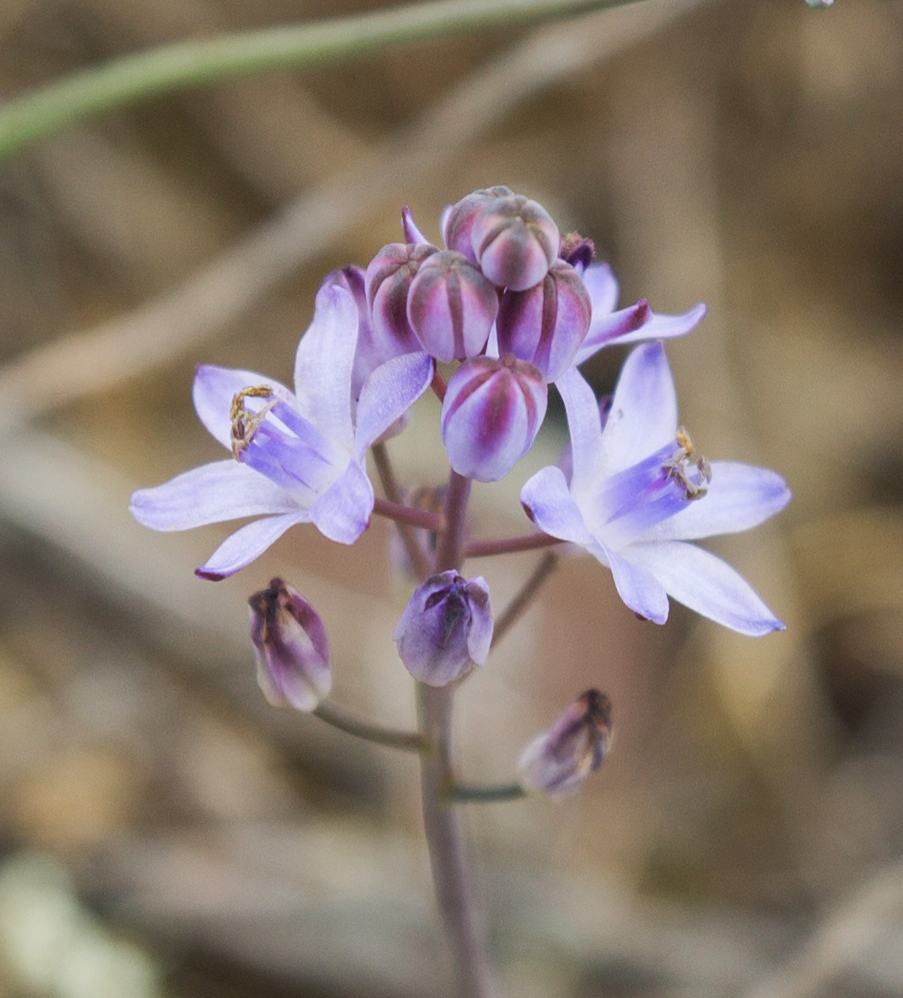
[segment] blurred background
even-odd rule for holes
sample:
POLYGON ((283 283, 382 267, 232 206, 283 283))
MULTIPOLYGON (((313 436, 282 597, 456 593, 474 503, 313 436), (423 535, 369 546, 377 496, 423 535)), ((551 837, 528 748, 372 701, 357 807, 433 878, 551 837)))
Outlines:
MULTIPOLYGON (((668 344, 685 422, 705 455, 767 464, 787 476, 796 497, 786 512, 759 530, 711 544, 745 574, 789 628, 760 641, 737 636, 674 606, 666 628, 640 622, 618 601, 609 573, 587 559, 566 559, 523 621, 460 696, 461 775, 472 780, 509 780, 520 748, 589 685, 612 696, 618 733, 613 753, 580 796, 559 806, 532 801, 468 807, 494 944, 509 995, 525 998, 620 996, 901 996, 903 985, 903 1, 845 0, 815 12, 801 0, 651 0, 553 27, 410 45, 347 66, 264 76, 155 101, 69 129, 1 166, 0 184, 0 996, 175 998, 446 998, 452 991, 420 827, 416 760, 355 741, 313 719, 270 709, 256 688, 246 630, 246 597, 280 573, 314 602, 332 635, 337 702, 394 725, 413 724, 412 690, 390 637, 408 591, 385 565, 391 532, 380 521, 351 549, 299 527, 239 576, 214 586, 191 575, 230 528, 155 536, 126 514, 129 493, 219 455, 189 403, 194 364, 204 361, 259 370, 286 381, 322 275, 398 239, 402 204, 434 240, 442 207, 476 188, 503 183, 544 203, 563 231, 580 230, 621 278, 623 306, 645 296, 656 310, 675 313, 706 300, 709 315, 689 338, 668 344)), ((167 41, 375 8, 353 0, 8 0, 0 6, 0 87, 7 98, 76 68, 167 41)), ((558 454, 565 431, 557 412, 534 450, 504 483, 474 491, 473 534, 523 532, 519 485, 558 454)), ((405 483, 441 481, 435 400, 423 400, 410 431, 390 446, 405 483)), ((501 608, 540 555, 477 564, 501 608)), ((612 389, 623 354, 611 349, 586 367, 600 393, 612 389)))

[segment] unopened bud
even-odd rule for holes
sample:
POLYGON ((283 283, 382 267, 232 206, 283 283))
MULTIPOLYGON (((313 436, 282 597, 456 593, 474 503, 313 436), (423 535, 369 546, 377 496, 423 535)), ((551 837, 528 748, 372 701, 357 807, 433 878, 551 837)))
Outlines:
POLYGON ((370 307, 374 341, 387 359, 397 355, 421 350, 421 345, 408 321, 407 312, 408 293, 412 282, 423 261, 437 252, 437 248, 427 244, 409 244, 393 243, 383 247, 367 267, 365 278, 367 301, 370 307))
POLYGON ((267 589, 254 594, 250 599, 250 631, 256 657, 258 682, 268 702, 274 706, 289 706, 303 712, 311 712, 328 695, 331 685, 328 643, 325 628, 310 603, 281 579, 274 578, 267 589))
POLYGON ((553 798, 564 797, 576 791, 594 770, 599 768, 607 754, 612 738, 611 702, 606 695, 591 688, 566 709, 553 727, 530 743, 521 755, 518 765, 520 781, 526 791, 544 794, 553 798))
POLYGON ((545 416, 548 396, 547 385, 539 370, 529 363, 507 356, 500 360, 483 356, 467 361, 458 368, 449 380, 441 415, 441 433, 452 468, 460 475, 485 482, 496 481, 503 477, 530 448, 545 416))
POLYGON ((507 291, 502 295, 497 322, 499 353, 503 356, 508 353, 533 364, 551 382, 562 376, 570 366, 589 329, 592 310, 589 294, 578 272, 568 263, 558 259, 538 283, 525 291, 507 291))
POLYGON ((425 350, 439 361, 448 362, 477 356, 484 348, 498 310, 498 295, 494 286, 460 253, 448 250, 435 253, 423 262, 411 284, 407 304, 407 318, 425 350))
POLYGON ((455 571, 447 571, 430 577, 415 590, 393 634, 404 665, 415 678, 431 686, 442 686, 461 678, 475 665, 482 665, 488 656, 493 630, 492 612, 488 587, 482 576, 467 581, 455 571))
POLYGON ((442 219, 442 235, 447 248, 461 253, 473 264, 477 264, 477 257, 473 247, 472 236, 472 227, 477 216, 483 208, 505 197, 513 196, 512 190, 503 184, 491 188, 478 190, 467 196, 446 210, 442 219))
POLYGON ((560 237, 558 229, 551 217, 538 203, 522 196, 512 194, 484 205, 474 219, 471 229, 472 248, 479 266, 487 278, 498 286, 515 291, 525 290, 540 282, 558 255, 560 237))

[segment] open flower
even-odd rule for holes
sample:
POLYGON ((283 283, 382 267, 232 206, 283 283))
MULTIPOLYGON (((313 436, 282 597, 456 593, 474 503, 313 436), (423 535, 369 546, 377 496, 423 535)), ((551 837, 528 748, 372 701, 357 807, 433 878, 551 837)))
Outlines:
POLYGON ((345 544, 353 543, 368 526, 375 496, 365 470, 366 451, 430 385, 434 361, 423 353, 400 355, 376 368, 368 377, 355 404, 352 391, 352 370, 358 334, 358 310, 351 293, 331 282, 318 292, 314 320, 296 350, 295 393, 258 373, 202 365, 197 372, 192 393, 196 411, 209 432, 233 454, 233 458, 195 468, 158 487, 138 491, 132 496, 131 511, 139 523, 157 530, 174 531, 242 517, 262 517, 234 532, 195 573, 203 578, 220 580, 248 565, 294 524, 313 522, 326 537, 345 544))
POLYGON ((791 498, 784 480, 774 472, 741 463, 708 462, 697 454, 689 437, 678 425, 674 385, 661 342, 635 348, 625 362, 604 427, 593 391, 575 368, 557 382, 567 411, 571 442, 572 475, 569 482, 558 467, 545 467, 525 484, 520 498, 529 516, 547 534, 578 544, 611 569, 618 592, 627 606, 640 616, 662 624, 668 617, 668 595, 690 608, 741 633, 758 636, 784 627, 741 576, 721 559, 687 541, 752 528, 781 510, 791 498))

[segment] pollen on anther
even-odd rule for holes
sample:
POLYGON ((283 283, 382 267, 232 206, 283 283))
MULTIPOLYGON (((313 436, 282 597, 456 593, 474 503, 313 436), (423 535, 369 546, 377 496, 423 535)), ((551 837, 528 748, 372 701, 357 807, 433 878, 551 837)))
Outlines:
POLYGON ((234 458, 239 461, 241 452, 247 448, 269 412, 276 403, 273 389, 266 385, 245 387, 233 397, 230 409, 231 431, 231 447, 234 458), (243 402, 249 397, 271 399, 257 413, 246 410, 243 402))

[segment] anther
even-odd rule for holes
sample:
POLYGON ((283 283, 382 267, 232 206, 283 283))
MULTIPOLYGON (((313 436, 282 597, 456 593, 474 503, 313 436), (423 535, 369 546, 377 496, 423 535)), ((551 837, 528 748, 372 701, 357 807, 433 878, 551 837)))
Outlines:
POLYGON ((246 387, 234 395, 230 409, 231 431, 231 445, 234 458, 239 461, 241 452, 249 446, 254 436, 270 411, 277 403, 273 389, 266 385, 246 387), (246 398, 263 398, 271 400, 257 412, 251 412, 245 409, 244 402, 246 398))
POLYGON ((676 432, 676 441, 679 448, 662 467, 666 478, 676 483, 684 492, 685 499, 691 501, 699 499, 706 495, 712 476, 710 464, 704 456, 697 454, 692 439, 682 425, 676 432), (696 482, 690 478, 690 467, 696 468, 696 482))

